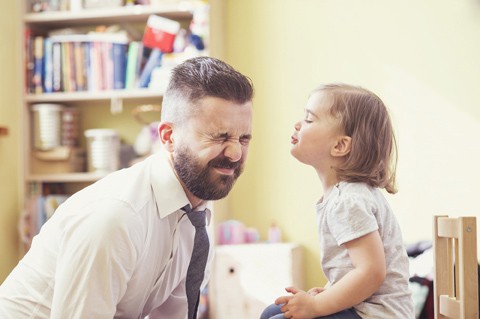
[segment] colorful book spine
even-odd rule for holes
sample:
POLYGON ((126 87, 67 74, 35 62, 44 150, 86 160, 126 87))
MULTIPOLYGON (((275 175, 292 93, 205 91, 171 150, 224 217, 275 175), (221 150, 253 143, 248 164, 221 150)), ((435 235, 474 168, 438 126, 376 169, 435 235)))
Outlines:
POLYGON ((89 90, 89 70, 91 66, 90 65, 90 43, 88 42, 82 42, 82 54, 83 64, 82 73, 84 84, 84 88, 85 90, 89 90))
POLYGON ((138 58, 139 52, 140 43, 137 41, 133 41, 129 44, 128 49, 127 59, 125 87, 127 89, 131 89, 135 87, 135 86, 137 75, 138 58))
POLYGON ((36 36, 34 40, 34 67, 33 80, 34 92, 37 94, 43 93, 43 89, 44 59, 44 36, 36 36))
POLYGON ((44 43, 44 91, 45 93, 49 93, 53 92, 53 45, 51 39, 47 38, 45 38, 44 43))
POLYGON ((68 60, 69 66, 68 64, 70 79, 70 92, 74 92, 78 90, 77 87, 76 75, 75 60, 74 44, 76 44, 72 42, 66 44, 68 44, 68 55, 67 53, 68 60))
POLYGON ((52 71, 53 91, 56 92, 60 92, 63 90, 62 83, 62 47, 61 43, 55 42, 56 43, 52 43, 52 71))
POLYGON ((118 43, 112 43, 113 59, 113 89, 125 89, 126 67, 126 58, 127 60, 126 51, 126 45, 118 43))
POLYGON ((95 77, 96 85, 96 90, 103 90, 105 86, 104 83, 104 74, 103 70, 104 70, 103 64, 104 64, 102 51, 103 51, 101 42, 94 42, 93 45, 94 62, 93 69, 93 77, 95 77))
MULTIPOLYGON (((26 79, 25 83, 26 91, 31 93, 92 91, 118 89, 126 89, 128 54, 129 45, 124 35, 116 34, 92 34, 56 35, 49 37, 37 36, 33 38, 27 29, 25 35, 25 46, 31 54, 31 59, 26 55, 25 60, 26 79), (31 72, 29 67, 31 64, 31 72)), ((139 76, 136 68, 140 65, 138 55, 142 43, 136 42, 136 51, 137 57, 133 57, 130 66, 134 72, 130 84, 132 88, 139 76)), ((135 47, 135 43, 132 47, 132 53, 135 47)))
POLYGON ((147 88, 151 78, 151 74, 154 68, 159 67, 161 64, 162 56, 162 52, 158 49, 153 49, 151 52, 149 57, 143 69, 139 79, 139 87, 142 88, 147 88))
POLYGON ((84 80, 83 71, 84 73, 83 69, 84 59, 82 51, 82 42, 74 42, 73 45, 73 53, 74 61, 73 65, 75 81, 76 85, 76 91, 82 91, 86 90, 86 84, 84 80))

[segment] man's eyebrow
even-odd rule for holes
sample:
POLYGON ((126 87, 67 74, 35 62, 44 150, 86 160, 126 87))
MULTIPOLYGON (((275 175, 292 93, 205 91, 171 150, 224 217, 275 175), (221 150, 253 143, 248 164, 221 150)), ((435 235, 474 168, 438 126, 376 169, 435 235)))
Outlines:
MULTIPOLYGON (((223 139, 227 139, 231 138, 231 135, 229 133, 223 132, 225 133, 221 133, 213 134, 212 137, 215 138, 223 139)), ((252 135, 250 134, 244 134, 240 135, 239 139, 249 139, 249 141, 252 137, 252 135)))
POLYGON ((212 134, 212 137, 215 138, 228 138, 231 136, 227 133, 226 132, 222 133, 218 133, 212 134))
POLYGON ((252 139, 252 135, 250 134, 244 134, 240 136, 240 139, 246 139, 250 140, 252 139))

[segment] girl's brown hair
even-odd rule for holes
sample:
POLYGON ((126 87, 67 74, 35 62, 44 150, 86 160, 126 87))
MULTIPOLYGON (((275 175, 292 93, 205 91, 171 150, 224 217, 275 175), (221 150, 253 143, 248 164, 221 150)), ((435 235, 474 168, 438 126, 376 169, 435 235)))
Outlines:
POLYGON ((344 84, 329 84, 316 89, 315 92, 321 91, 326 94, 332 103, 330 110, 331 114, 340 121, 346 135, 351 136, 351 149, 342 166, 335 168, 339 179, 350 182, 363 182, 375 187, 384 188, 390 193, 397 193, 395 180, 397 159, 397 145, 388 110, 381 99, 377 95, 370 91, 360 87, 344 84))

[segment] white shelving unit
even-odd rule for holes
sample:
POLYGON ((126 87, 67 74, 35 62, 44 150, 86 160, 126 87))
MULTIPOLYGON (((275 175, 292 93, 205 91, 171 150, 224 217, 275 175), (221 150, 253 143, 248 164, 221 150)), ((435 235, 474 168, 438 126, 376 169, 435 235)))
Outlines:
POLYGON ((153 6, 147 5, 141 5, 117 7, 113 8, 87 9, 74 12, 67 12, 63 11, 53 12, 29 13, 25 14, 24 19, 24 23, 37 26, 58 27, 105 23, 132 22, 146 21, 147 17, 153 14, 162 16, 173 19, 179 19, 192 18, 192 11, 193 7, 191 3, 187 1, 182 1, 153 6))
MULTIPOLYGON (((79 134, 82 148, 86 148, 83 132, 87 129, 102 127, 103 123, 108 128, 116 129, 124 140, 131 143, 140 129, 139 123, 133 119, 131 112, 135 106, 146 104, 161 104, 163 93, 160 89, 133 89, 94 91, 59 92, 37 94, 31 93, 25 87, 22 97, 23 137, 23 146, 22 150, 24 187, 22 193, 26 204, 32 191, 41 193, 45 188, 60 186, 66 189, 68 193, 76 191, 102 178, 106 174, 87 172, 83 172, 48 174, 32 170, 34 145, 33 138, 33 122, 32 106, 41 103, 56 103, 77 108, 81 117, 79 134), (110 112, 116 107, 117 115, 110 112)), ((170 0, 160 5, 141 5, 94 9, 85 9, 73 12, 65 11, 30 13, 27 8, 28 0, 24 0, 23 35, 28 30, 33 34, 47 35, 49 31, 67 28, 86 29, 98 26, 118 25, 130 32, 136 30, 141 37, 149 15, 156 15, 179 21, 183 28, 187 28, 194 17, 194 10, 201 3, 205 4, 205 1, 178 1, 170 0)), ((208 1, 209 9, 208 34, 204 39, 208 49, 203 53, 221 58, 222 53, 220 40, 222 36, 221 21, 223 10, 221 0, 208 1), (213 22, 217 30, 213 31, 214 40, 212 38, 213 22)), ((26 86, 27 81, 26 62, 21 71, 23 75, 22 86, 26 86)), ((24 45, 23 54, 23 60, 27 62, 28 53, 24 45)))
MULTIPOLYGON (((32 174, 30 162, 32 157, 32 128, 33 124, 31 110, 32 105, 39 103, 56 103, 79 107, 82 113, 83 108, 102 107, 113 108, 113 105, 135 105, 160 103, 163 93, 157 90, 143 89, 122 90, 66 92, 35 94, 28 93, 23 96, 24 111, 25 141, 24 153, 25 183, 37 183, 41 186, 45 183, 63 183, 92 182, 104 176, 102 175, 87 173, 53 174, 32 174)), ((118 24, 122 26, 133 24, 145 26, 147 20, 150 15, 157 15, 167 18, 177 20, 186 26, 193 17, 193 11, 199 1, 166 1, 163 5, 140 5, 93 9, 85 9, 72 12, 65 11, 30 13, 26 10, 23 19, 23 27, 38 33, 46 33, 51 30, 74 27, 80 28, 93 26, 118 24)), ((30 189, 28 184, 25 189, 30 189)), ((123 112, 128 112, 128 108, 123 112)))
POLYGON ((83 102, 100 101, 107 102, 115 98, 125 100, 157 99, 162 97, 163 92, 147 89, 133 89, 129 90, 112 90, 92 92, 77 92, 62 92, 56 93, 34 94, 28 94, 25 99, 27 103, 64 102, 75 102, 79 103, 83 102))

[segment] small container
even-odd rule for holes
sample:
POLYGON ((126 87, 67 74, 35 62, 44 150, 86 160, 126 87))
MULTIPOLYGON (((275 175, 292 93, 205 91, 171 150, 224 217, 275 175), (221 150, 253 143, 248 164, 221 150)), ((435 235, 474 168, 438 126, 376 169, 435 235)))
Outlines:
POLYGON ((70 146, 74 147, 79 145, 79 112, 77 108, 73 107, 65 107, 62 112, 62 126, 61 130, 62 142, 61 142, 63 146, 70 146))
POLYGON ((61 146, 61 115, 63 106, 58 104, 36 104, 32 106, 33 118, 33 126, 34 148, 40 150, 49 150, 61 146))
POLYGON ((226 245, 241 244, 245 243, 245 227, 243 223, 239 221, 235 220, 229 220, 222 222, 219 226, 219 236, 218 241, 220 245, 226 245))
POLYGON ((268 230, 268 242, 271 243, 280 243, 282 240, 282 234, 280 228, 274 223, 272 223, 272 224, 268 230))
POLYGON ((87 142, 87 154, 88 172, 97 172, 108 173, 119 169, 120 145, 120 141, 117 133, 115 130, 107 129, 89 129, 84 132, 87 142))

